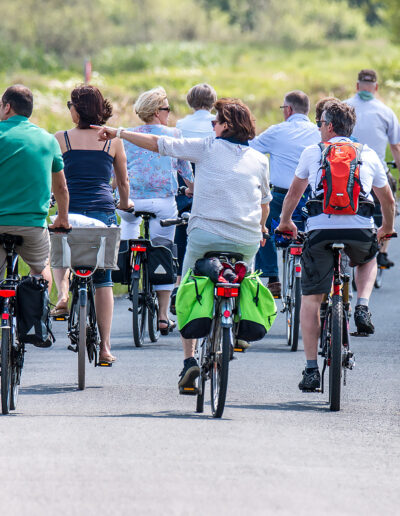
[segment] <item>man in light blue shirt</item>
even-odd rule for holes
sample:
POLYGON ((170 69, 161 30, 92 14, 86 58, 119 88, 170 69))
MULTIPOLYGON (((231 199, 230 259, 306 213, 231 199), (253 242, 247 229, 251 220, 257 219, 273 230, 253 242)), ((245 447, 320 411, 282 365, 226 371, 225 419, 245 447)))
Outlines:
MULTIPOLYGON (((357 93, 345 102, 355 108, 357 120, 353 131, 353 135, 361 144, 366 144, 377 153, 386 171, 388 170, 385 159, 387 144, 389 143, 391 152, 398 168, 400 168, 400 126, 397 118, 394 112, 382 102, 374 97, 378 89, 377 75, 375 71, 370 69, 363 69, 358 73, 357 89, 357 93)), ((389 240, 387 240, 381 247, 380 251, 377 256, 378 265, 388 268, 394 266, 394 262, 388 258, 387 251, 389 240)), ((382 218, 379 203, 376 208, 375 222, 379 228, 382 218)))
MULTIPOLYGON (((308 146, 320 142, 320 134, 317 126, 310 121, 308 117, 310 105, 308 96, 303 91, 295 90, 286 94, 281 107, 285 121, 271 127, 249 142, 250 146, 259 151, 270 155, 270 178, 272 186, 273 199, 270 205, 270 213, 267 222, 267 226, 271 232, 272 219, 277 220, 280 216, 284 199, 292 181, 302 151, 308 146)), ((273 239, 269 239, 263 248, 258 251, 256 258, 256 268, 262 270, 262 277, 269 277, 268 285, 274 297, 281 298, 281 285, 279 281, 279 272, 276 248, 273 239)))

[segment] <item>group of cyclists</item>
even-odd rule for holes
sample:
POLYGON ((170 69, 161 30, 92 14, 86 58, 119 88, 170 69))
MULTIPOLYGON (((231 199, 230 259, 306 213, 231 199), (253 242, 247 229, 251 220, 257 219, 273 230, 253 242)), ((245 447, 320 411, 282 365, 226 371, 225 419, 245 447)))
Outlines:
MULTIPOLYGON (((375 97, 378 86, 375 70, 362 70, 358 76, 356 96, 343 102, 333 97, 321 98, 316 107, 316 125, 309 120, 310 103, 306 93, 297 90, 286 93, 281 107, 284 121, 269 128, 258 136, 251 111, 240 99, 220 98, 209 84, 199 84, 190 89, 186 100, 194 112, 178 122, 176 128, 167 126, 171 108, 165 91, 161 86, 142 93, 133 107, 143 124, 137 127, 115 128, 104 125, 112 115, 112 105, 95 86, 81 85, 74 88, 67 103, 74 127, 52 136, 29 121, 33 108, 33 95, 26 86, 12 85, 2 95, 0 107, 0 171, 3 187, 0 193, 0 234, 21 235, 23 240, 16 250, 31 269, 31 274, 42 275, 52 287, 52 276, 49 265, 50 245, 46 219, 52 191, 57 202, 57 215, 51 227, 69 229, 69 214, 81 214, 109 225, 117 224, 116 210, 121 219, 121 240, 136 239, 140 233, 140 221, 131 210, 153 212, 157 217, 150 219, 150 238, 178 244, 178 284, 155 285, 159 304, 158 329, 165 336, 176 327, 168 314, 170 303, 174 305, 179 281, 207 251, 227 251, 239 253, 251 268, 258 268, 275 298, 281 295, 277 255, 273 238, 265 239, 274 226, 288 237, 295 238, 299 229, 307 231, 303 254, 301 325, 306 362, 299 388, 305 391, 318 389, 320 385, 317 352, 320 324, 319 312, 322 296, 331 289, 333 262, 326 246, 331 242, 342 242, 356 272, 357 298, 354 314, 357 330, 365 335, 375 332, 368 306, 376 275, 377 263, 393 266, 387 255, 387 237, 394 232, 395 200, 388 182, 385 152, 388 141, 396 163, 400 166, 400 126, 394 113, 375 97), (339 145, 352 145, 357 150, 356 177, 361 192, 356 212, 326 213, 321 185, 322 161, 325 150, 339 145), (174 218, 183 211, 191 211, 188 228, 161 227, 160 220, 174 218), (374 225, 372 191, 381 205, 381 222, 377 230, 374 225), (118 189, 119 202, 115 210, 113 189, 118 189), (186 186, 185 194, 177 195, 179 183, 186 186), (305 210, 306 200, 313 209, 305 210)), ((110 339, 114 300, 111 270, 97 270, 94 276, 96 312, 100 336, 100 360, 114 363, 110 339)), ((196 340, 182 338, 184 361, 178 384, 180 388, 192 385, 201 372, 194 356, 196 340)), ((52 312, 53 316, 68 316, 69 274, 67 269, 53 269, 58 295, 57 303, 52 312)), ((0 247, 0 278, 4 272, 4 253, 0 247)))

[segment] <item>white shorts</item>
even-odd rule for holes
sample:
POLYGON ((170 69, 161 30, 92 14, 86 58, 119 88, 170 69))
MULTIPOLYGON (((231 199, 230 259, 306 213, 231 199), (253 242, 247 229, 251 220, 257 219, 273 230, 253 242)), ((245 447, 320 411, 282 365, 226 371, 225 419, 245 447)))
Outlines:
MULTIPOLYGON (((163 198, 139 199, 133 199, 135 207, 135 211, 144 211, 151 212, 156 214, 156 218, 151 218, 149 226, 150 238, 152 240, 158 237, 166 239, 173 242, 175 234, 175 226, 165 227, 160 226, 160 219, 167 219, 176 218, 178 215, 175 198, 174 196, 163 198)), ((121 218, 121 240, 137 239, 140 234, 140 226, 142 221, 141 217, 136 217, 134 213, 129 213, 119 210, 116 211, 121 218)), ((172 283, 167 285, 161 285, 153 286, 154 290, 171 290, 175 287, 172 283)))

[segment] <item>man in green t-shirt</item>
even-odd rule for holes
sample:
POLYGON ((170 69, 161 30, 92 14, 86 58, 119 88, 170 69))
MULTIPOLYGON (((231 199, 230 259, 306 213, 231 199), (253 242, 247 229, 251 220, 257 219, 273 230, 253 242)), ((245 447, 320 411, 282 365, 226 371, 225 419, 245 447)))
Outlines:
MULTIPOLYGON (((23 237, 22 245, 16 248, 18 253, 30 267, 33 274, 41 274, 49 283, 50 291, 52 280, 49 262, 50 241, 46 222, 52 190, 58 205, 58 215, 52 227, 69 227, 68 218, 69 197, 63 169, 63 161, 59 144, 53 136, 29 121, 33 108, 33 93, 24 85, 15 85, 8 88, 1 98, 0 109, 0 234, 6 233, 23 237)), ((5 250, 0 245, 0 278, 3 277, 5 265, 5 250)))

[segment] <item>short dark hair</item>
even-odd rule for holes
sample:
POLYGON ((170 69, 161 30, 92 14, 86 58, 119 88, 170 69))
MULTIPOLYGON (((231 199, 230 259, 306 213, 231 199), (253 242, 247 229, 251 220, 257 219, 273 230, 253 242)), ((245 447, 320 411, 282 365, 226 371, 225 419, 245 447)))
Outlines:
POLYGON ((216 101, 214 106, 217 112, 217 119, 222 124, 226 123, 228 127, 223 131, 222 136, 228 138, 233 138, 240 142, 245 142, 255 137, 255 121, 249 108, 240 99, 222 98, 216 101))
POLYGON ((308 97, 303 91, 299 90, 293 90, 295 91, 288 92, 285 96, 285 103, 291 106, 295 113, 308 114, 310 107, 310 102, 308 97))
POLYGON ((96 86, 81 84, 71 91, 71 101, 76 110, 79 115, 79 120, 78 127, 81 129, 85 129, 89 128, 91 124, 96 125, 104 125, 108 119, 112 116, 112 104, 106 99, 105 99, 100 91, 96 86))
POLYGON ((374 69, 364 69, 359 72, 358 77, 358 81, 361 82, 369 82, 376 83, 377 81, 377 75, 374 69))
POLYGON ((321 119, 322 114, 324 110, 324 107, 328 102, 333 101, 341 101, 335 97, 327 97, 320 99, 317 103, 315 109, 315 116, 317 121, 321 119))
POLYGON ((187 102, 190 107, 196 110, 202 109, 211 110, 213 106, 217 99, 217 96, 215 90, 209 84, 205 83, 201 83, 194 86, 190 89, 187 95, 187 102))
POLYGON ((23 116, 28 118, 31 116, 33 109, 33 96, 31 90, 23 85, 18 84, 8 87, 2 97, 2 104, 4 105, 9 104, 12 110, 18 115, 23 116))
POLYGON ((351 106, 343 102, 337 101, 331 101, 326 103, 324 107, 325 119, 327 123, 332 123, 334 132, 339 136, 350 137, 353 131, 354 126, 356 122, 356 116, 355 109, 351 106))

